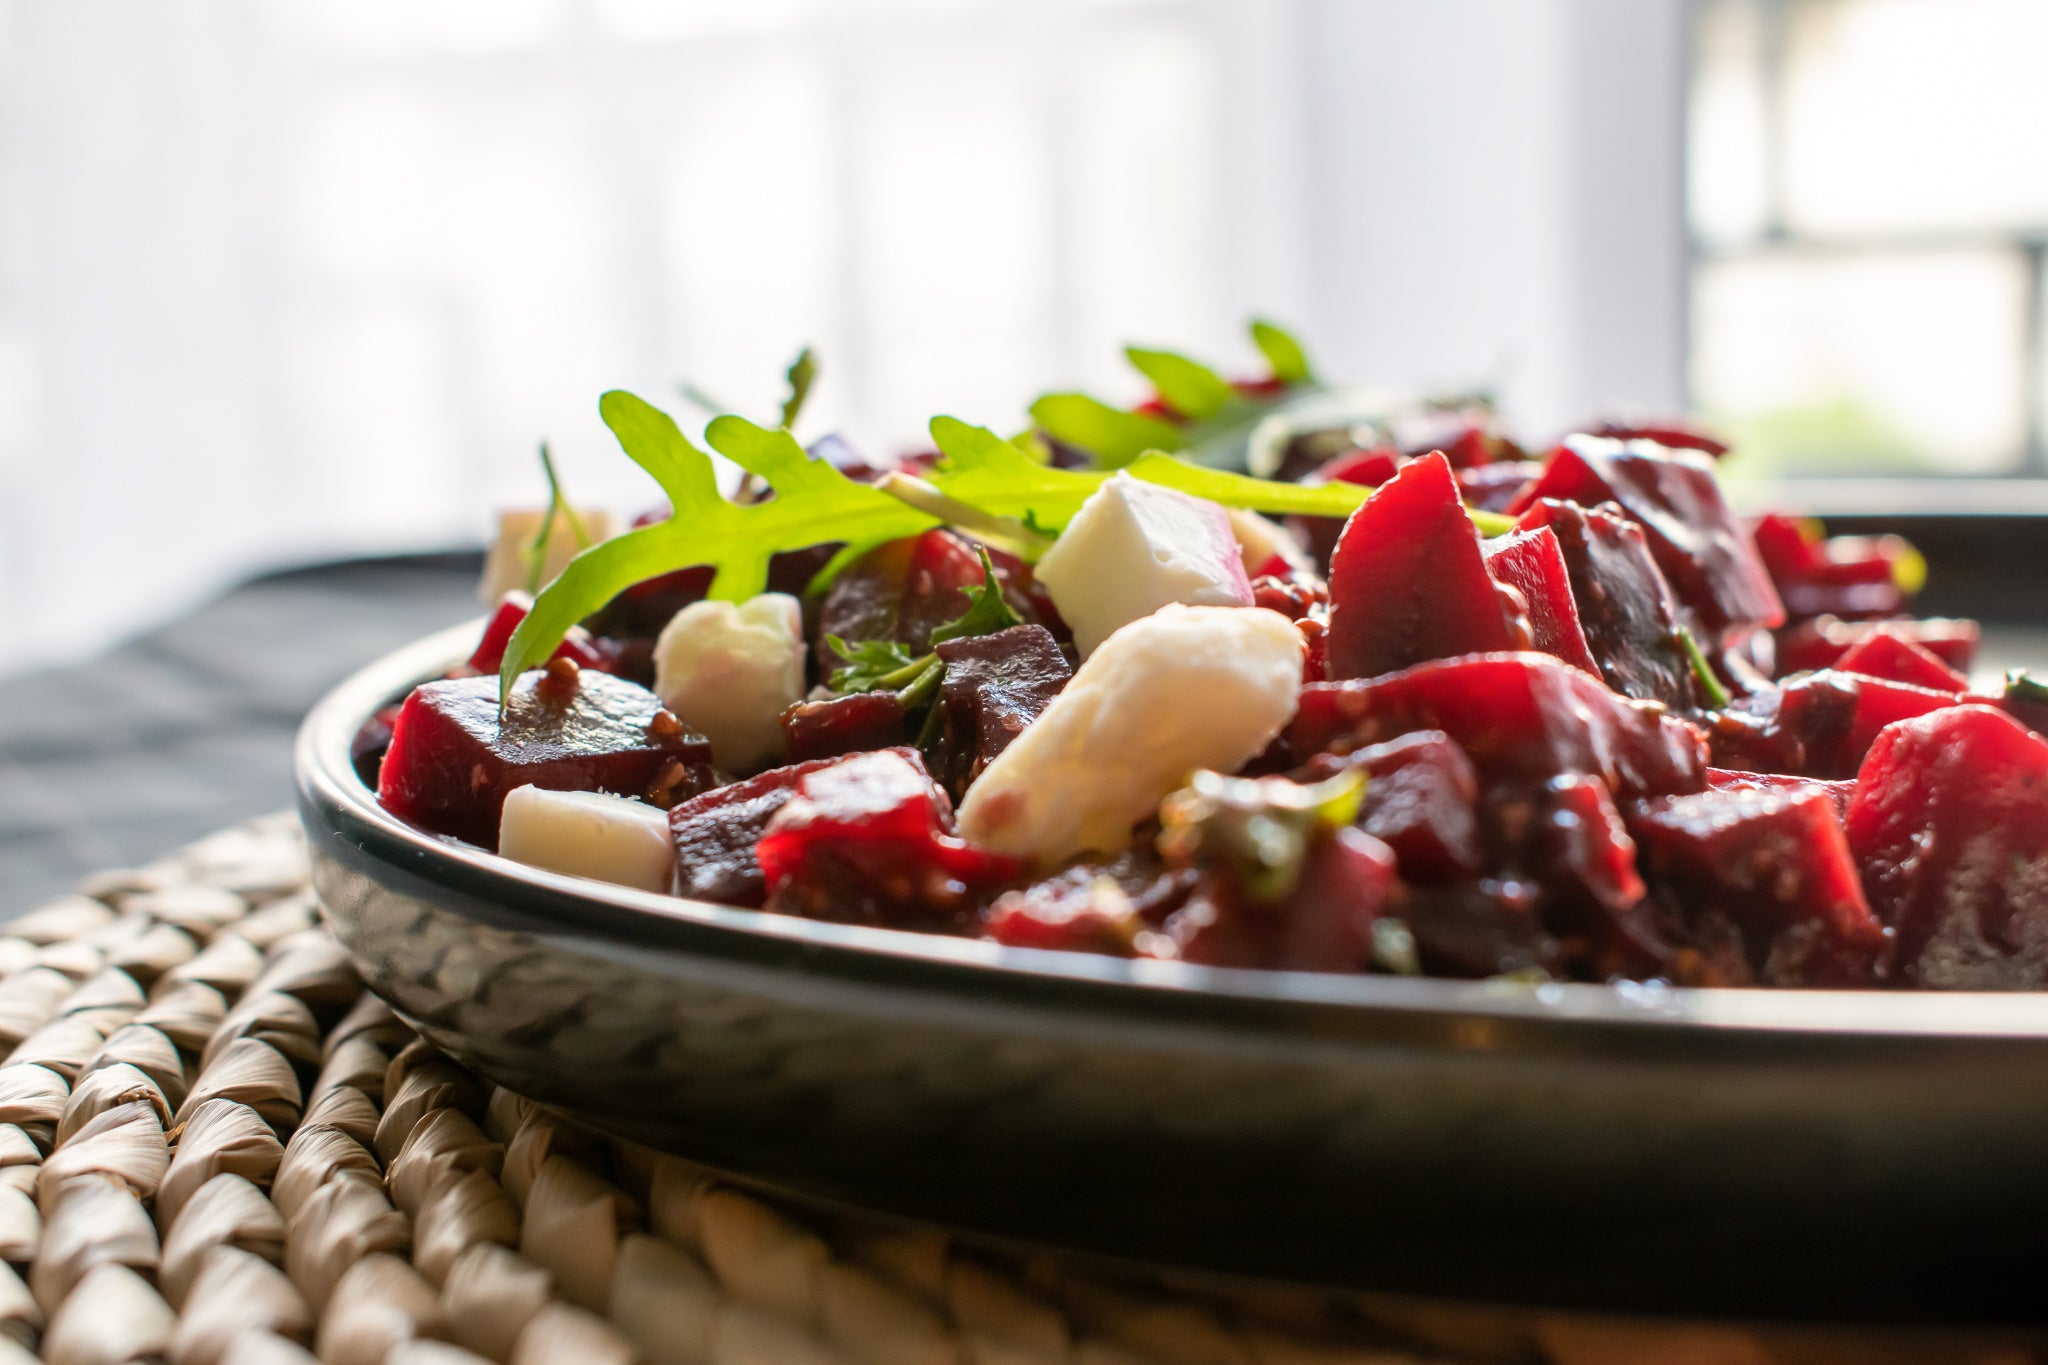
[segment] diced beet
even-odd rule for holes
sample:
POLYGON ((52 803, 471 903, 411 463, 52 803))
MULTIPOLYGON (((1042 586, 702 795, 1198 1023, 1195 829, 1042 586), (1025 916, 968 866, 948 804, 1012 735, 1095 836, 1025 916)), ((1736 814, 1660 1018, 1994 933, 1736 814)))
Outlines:
POLYGON ((1555 975, 1563 966, 1562 950, 1540 916, 1541 891, 1532 883, 1484 881, 1412 889, 1400 912, 1413 937, 1421 970, 1424 975, 1479 978, 1532 969, 1555 975))
POLYGON ((1467 504, 1479 510, 1501 513, 1514 503, 1523 489, 1543 472, 1542 463, 1532 461, 1510 461, 1457 470, 1457 477, 1462 496, 1467 504))
POLYGON ((1982 631, 1977 622, 1965 619, 1931 618, 1908 620, 1844 621, 1831 616, 1823 616, 1777 632, 1777 669, 1781 676, 1833 667, 1851 645, 1882 629, 1929 651, 1958 673, 1966 676, 1974 665, 1982 631))
MULTIPOLYGON (((1344 482, 1375 488, 1391 480, 1404 462, 1400 452, 1388 445, 1369 449, 1354 449, 1337 455, 1307 473, 1302 481, 1310 485, 1344 482)), ((1298 537, 1317 566, 1328 566, 1344 524, 1344 519, 1319 516, 1296 516, 1288 519, 1287 526, 1298 537)))
POLYGON ((1956 705, 1961 699, 1960 694, 1879 679, 1858 677, 1856 681, 1857 701, 1844 746, 1830 764, 1830 771, 1816 771, 1811 775, 1837 778, 1854 776, 1882 729, 1892 724, 1956 705))
POLYGON ((432 682, 418 686, 401 707, 379 778, 379 799, 390 812, 426 830, 494 849, 504 797, 522 784, 563 791, 600 791, 637 797, 653 788, 673 764, 687 773, 686 793, 710 779, 709 743, 672 722, 656 723, 662 701, 644 688, 590 669, 564 679, 552 671, 533 670, 516 680, 501 722, 496 676, 432 682))
POLYGON ((1724 501, 1710 460, 1696 452, 1671 450, 1646 442, 1620 442, 1591 437, 1571 437, 1553 454, 1543 477, 1522 494, 1509 511, 1518 515, 1544 497, 1572 501, 1588 507, 1614 501, 1645 529, 1652 553, 1680 601, 1710 633, 1735 626, 1782 624, 1786 612, 1747 530, 1724 501))
POLYGON ((1838 671, 1943 691, 1956 692, 1968 687, 1968 680, 1924 647, 1882 626, 1845 650, 1833 666, 1838 671))
POLYGON ((1297 774, 1297 780, 1317 782, 1349 767, 1362 767, 1369 777, 1358 825, 1394 850, 1402 877, 1408 881, 1433 882, 1464 879, 1478 874, 1484 859, 1477 816, 1478 778, 1468 756, 1442 731, 1422 730, 1342 755, 1319 754, 1297 774))
MULTIPOLYGON (((505 649, 518 626, 530 612, 533 600, 526 592, 515 590, 506 593, 490 617, 477 647, 466 665, 480 674, 496 675, 501 667, 505 649)), ((569 659, 580 667, 608 671, 609 657, 581 626, 572 626, 550 657, 569 659)))
POLYGON ((1824 561, 1819 546, 1825 535, 1815 521, 1773 513, 1761 516, 1751 524, 1752 537, 1761 559, 1782 595, 1787 585, 1806 577, 1824 561))
POLYGON ((1677 605, 1668 583, 1651 554, 1643 528, 1610 510, 1545 499, 1526 508, 1518 524, 1523 528, 1546 527, 1555 535, 1566 568, 1582 632, 1601 675, 1614 690, 1640 700, 1658 701, 1681 710, 1695 710, 1701 701, 1690 660, 1678 637, 1677 605))
POLYGON ((1722 914, 1739 927, 1752 968, 1766 985, 1870 985, 1880 974, 1887 949, 1886 934, 1868 907, 1833 799, 1822 789, 1725 788, 1638 803, 1630 812, 1629 824, 1659 893, 1691 915, 1722 914))
MULTIPOLYGON (((820 609, 817 656, 820 669, 827 674, 842 664, 824 637, 833 634, 847 641, 892 640, 920 653, 930 648, 931 631, 965 613, 971 604, 966 589, 980 585, 985 575, 975 546, 950 530, 936 529, 879 546, 844 569, 827 592, 820 609)), ((1037 597, 1028 590, 1028 572, 1013 558, 990 553, 1009 605, 1029 622, 1044 618, 1037 597)))
POLYGON ((1396 854, 1378 839, 1356 828, 1341 828, 1318 842, 1305 859, 1299 882, 1279 911, 1270 964, 1275 969, 1336 972, 1364 970, 1371 961, 1374 923, 1386 912, 1399 887, 1396 854))
POLYGON ((1332 558, 1327 668, 1333 678, 1370 678, 1433 659, 1513 648, 1514 640, 1498 588, 1487 572, 1478 533, 1462 503, 1448 462, 1434 454, 1407 464, 1395 478, 1379 488, 1347 522, 1332 558))
POLYGON ((1903 610, 1907 599, 1898 586, 1891 561, 1880 558, 1825 560, 1814 569, 1782 586, 1781 596, 1791 619, 1828 615, 1846 619, 1867 619, 1891 616, 1903 610))
POLYGON ((1416 730, 1444 730, 1487 778, 1542 782, 1571 772, 1598 775, 1621 798, 1698 791, 1705 784, 1706 742, 1700 730, 1653 705, 1626 700, 1586 674, 1542 653, 1483 654, 1423 664, 1394 675, 1371 680, 1315 684, 1304 687, 1288 735, 1295 753, 1345 752, 1416 730))
POLYGON ((1072 670, 1054 637, 1044 627, 1026 624, 991 634, 943 641, 935 648, 945 667, 939 704, 944 708, 944 749, 950 756, 947 776, 961 790, 1033 722, 1072 677, 1072 670))
POLYGON ((1695 450, 1717 459, 1727 454, 1728 446, 1716 437, 1682 420, 1665 419, 1652 422, 1603 422, 1594 427, 1591 434, 1614 440, 1645 440, 1673 449, 1695 450))
POLYGON ((766 896, 765 881, 755 855, 755 846, 771 818, 792 797, 801 778, 835 760, 819 759, 769 770, 746 779, 703 792, 677 804, 669 812, 671 839, 677 854, 679 896, 743 907, 760 907, 766 896))
POLYGON ((1056 881, 1003 893, 983 915, 983 934, 1008 946, 1083 951, 1118 956, 1132 956, 1137 935, 1146 928, 1132 901, 1112 884, 1093 879, 1084 882, 1056 881))
POLYGON ((1478 422, 1470 422, 1449 439, 1437 447, 1454 469, 1459 470, 1481 467, 1493 463, 1494 447, 1483 424, 1478 422))
POLYGON ((836 758, 799 776, 794 792, 768 822, 754 850, 769 892, 768 909, 818 918, 873 923, 894 927, 965 928, 975 919, 979 895, 1015 877, 1019 866, 1014 859, 972 846, 952 835, 952 807, 913 749, 897 748, 836 758))
POLYGON ((1599 677, 1599 667, 1591 653, 1577 611, 1567 569, 1555 534, 1546 525, 1515 532, 1484 544, 1485 565, 1497 582, 1516 589, 1526 605, 1532 647, 1599 677))
POLYGON ((2048 743, 1999 710, 1965 704, 1897 724, 1882 732, 1864 764, 1845 825, 1873 911, 1896 935, 1896 974, 1905 985, 1967 989, 2048 987, 2048 743))
POLYGON ((1843 780, 1820 779, 1784 774, 1741 771, 1718 768, 1708 768, 1709 789, 1720 790, 1777 792, 1789 793, 1814 792, 1825 796, 1835 808, 1838 817, 1845 818, 1848 806, 1857 786, 1853 779, 1843 780))
POLYGON ((889 747, 903 743, 906 715, 896 692, 884 690, 795 703, 779 716, 792 760, 804 761, 889 747))
POLYGON ((1714 760, 1719 767, 1836 779, 1853 777, 1879 732, 1888 724, 1956 704, 1961 695, 1829 670, 1797 676, 1775 692, 1742 699, 1712 734, 1714 760))
POLYGON ((1535 868, 1548 890, 1563 890, 1611 914, 1627 911, 1642 899, 1646 891, 1635 865, 1635 848, 1605 784, 1597 777, 1571 773, 1551 780, 1543 790, 1542 815, 1535 838, 1539 860, 1535 868))

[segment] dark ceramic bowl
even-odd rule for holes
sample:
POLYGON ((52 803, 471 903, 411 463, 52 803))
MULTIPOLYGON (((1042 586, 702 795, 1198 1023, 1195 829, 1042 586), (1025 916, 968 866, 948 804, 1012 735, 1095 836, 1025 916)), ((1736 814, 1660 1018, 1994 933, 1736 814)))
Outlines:
POLYGON ((350 740, 371 712, 462 655, 476 631, 463 626, 366 667, 313 709, 297 742, 299 797, 317 884, 333 926, 370 985, 433 1042, 488 1077, 600 1127, 799 1196, 937 1222, 972 1234, 1207 1270, 1502 1301, 1815 1319, 2026 1320, 2048 1316, 2039 1270, 2048 1233, 2048 997, 1541 986, 1206 969, 824 924, 629 891, 532 869, 416 831, 385 813, 350 765, 350 740))

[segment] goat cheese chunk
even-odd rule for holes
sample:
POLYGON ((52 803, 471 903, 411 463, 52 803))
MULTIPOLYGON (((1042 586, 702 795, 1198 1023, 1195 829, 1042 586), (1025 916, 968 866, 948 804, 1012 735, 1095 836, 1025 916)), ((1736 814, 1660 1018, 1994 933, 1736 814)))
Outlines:
POLYGON ((1212 606, 1249 606, 1253 596, 1227 511, 1214 503, 1117 473, 1108 479, 1090 496, 1035 568, 1036 579, 1047 589, 1085 659, 1116 630, 1171 603, 1212 606))
POLYGON ((990 764, 968 791, 958 814, 961 833, 976 844, 1051 866, 1080 851, 1119 852, 1128 847, 1133 825, 1147 816, 1198 767, 1233 772, 1264 749, 1294 713, 1305 661, 1301 635, 1283 615, 1266 609, 1169 605, 1111 634, 1032 724, 990 764))
POLYGON ((683 607, 662 630, 654 647, 655 691, 686 726, 708 738, 717 766, 744 775, 782 762, 787 754, 787 740, 779 720, 783 711, 802 699, 805 687, 805 647, 800 606, 794 596, 764 592, 741 604, 706 600, 683 607))
MULTIPOLYGON (((477 595, 486 603, 497 604, 508 591, 524 590, 529 580, 528 550, 540 530, 545 509, 526 509, 501 511, 496 537, 488 549, 477 595)), ((548 547, 539 580, 543 586, 557 577, 569 561, 583 549, 566 513, 558 513, 550 530, 548 547)), ((577 516, 593 545, 610 538, 614 527, 609 513, 600 509, 577 509, 577 516)))
POLYGON ((596 792, 547 790, 527 784, 509 792, 504 801, 498 849, 502 855, 534 867, 661 893, 671 891, 676 860, 666 812, 633 799, 596 792))

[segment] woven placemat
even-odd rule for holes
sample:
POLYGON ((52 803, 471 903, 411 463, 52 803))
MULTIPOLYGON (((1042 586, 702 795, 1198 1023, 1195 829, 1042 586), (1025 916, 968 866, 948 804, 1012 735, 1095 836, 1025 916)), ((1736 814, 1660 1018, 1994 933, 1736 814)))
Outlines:
POLYGON ((429 1047, 366 991, 319 920, 296 823, 281 815, 221 833, 150 867, 101 875, 0 931, 0 1362, 280 1365, 317 1358, 341 1365, 584 1365, 1403 1365, 1421 1361, 1729 1365, 2048 1360, 2035 1343, 1988 1335, 1879 1335, 1646 1324, 1292 1290, 1122 1278, 1050 1258, 1018 1260, 960 1246, 937 1230, 806 1214, 721 1183, 685 1160, 599 1137, 483 1080, 429 1047))

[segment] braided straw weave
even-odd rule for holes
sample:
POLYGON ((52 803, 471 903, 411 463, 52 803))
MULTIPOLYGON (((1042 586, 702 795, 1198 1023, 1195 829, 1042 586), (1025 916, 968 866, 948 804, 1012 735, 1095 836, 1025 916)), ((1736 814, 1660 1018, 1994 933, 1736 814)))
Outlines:
POLYGON ((0 933, 0 1365, 169 1361, 179 1365, 284 1365, 316 1359, 342 1365, 627 1365, 1402 1365, 1423 1360, 1601 1365, 1667 1360, 1707 1365, 1927 1360, 2017 1363, 2040 1358, 2023 1343, 1986 1337, 1878 1341, 1824 1334, 1640 1325, 1295 1291, 1116 1281, 1048 1259, 1018 1261, 966 1252, 937 1230, 808 1218, 717 1182, 685 1161, 599 1137, 484 1081, 427 1046, 362 986, 319 920, 295 823, 277 816, 214 836, 152 867, 108 874, 0 929, 0 933))

